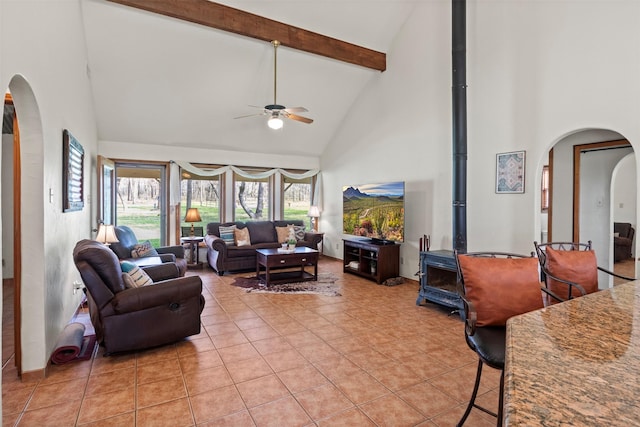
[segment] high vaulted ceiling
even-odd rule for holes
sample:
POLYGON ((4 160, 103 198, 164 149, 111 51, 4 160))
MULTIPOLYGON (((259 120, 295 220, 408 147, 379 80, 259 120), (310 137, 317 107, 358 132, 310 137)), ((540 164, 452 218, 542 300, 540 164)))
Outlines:
MULTIPOLYGON (((234 117, 262 112, 259 108, 274 102, 273 46, 268 42, 104 0, 84 0, 82 4, 88 52, 88 69, 93 90, 100 140, 278 154, 320 155, 338 129, 354 102, 371 81, 381 77, 380 71, 284 46, 277 49, 277 103, 290 107, 303 106, 310 111, 299 114, 315 120, 311 125, 286 119, 282 130, 275 131, 267 128, 267 117, 260 116, 238 119, 234 117)), ((227 6, 383 53, 389 54, 394 39, 418 0, 260 0, 252 1, 229 0, 217 2, 227 6)))

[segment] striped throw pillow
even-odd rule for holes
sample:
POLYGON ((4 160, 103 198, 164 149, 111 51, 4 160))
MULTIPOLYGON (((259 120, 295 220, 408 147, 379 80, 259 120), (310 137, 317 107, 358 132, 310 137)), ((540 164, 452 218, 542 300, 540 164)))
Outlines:
POLYGON ((235 245, 235 231, 236 227, 237 226, 234 225, 230 226, 220 226, 219 229, 220 237, 228 246, 232 246, 235 245))
POLYGON ((126 261, 121 263, 121 267, 123 272, 122 277, 126 288, 134 288, 151 285, 153 284, 153 282, 149 275, 146 272, 136 265, 130 262, 126 261))

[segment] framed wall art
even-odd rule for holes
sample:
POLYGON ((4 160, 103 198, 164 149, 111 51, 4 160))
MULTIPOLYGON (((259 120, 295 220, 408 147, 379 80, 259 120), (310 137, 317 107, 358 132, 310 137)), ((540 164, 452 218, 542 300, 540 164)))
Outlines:
POLYGON ((63 132, 63 212, 79 211, 83 209, 84 205, 84 150, 82 146, 66 128, 63 132))
POLYGON ((505 153, 498 153, 496 159, 496 193, 502 194, 515 193, 525 193, 525 150, 505 153))

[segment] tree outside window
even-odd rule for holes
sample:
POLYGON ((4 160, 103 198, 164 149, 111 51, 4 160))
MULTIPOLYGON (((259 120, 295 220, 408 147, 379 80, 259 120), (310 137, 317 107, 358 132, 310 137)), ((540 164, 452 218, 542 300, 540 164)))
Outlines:
POLYGON ((269 219, 269 207, 270 181, 268 178, 260 179, 244 178, 234 173, 234 221, 261 221, 269 219))
POLYGON ((299 180, 283 177, 283 220, 301 220, 305 222, 311 220, 308 216, 308 212, 311 205, 312 193, 312 178, 308 178, 299 180))
POLYGON ((180 220, 182 227, 190 227, 191 223, 183 223, 188 208, 197 208, 202 220, 200 224, 193 225, 205 227, 208 222, 220 222, 220 193, 220 176, 206 177, 198 176, 184 171, 182 172, 181 187, 180 220))

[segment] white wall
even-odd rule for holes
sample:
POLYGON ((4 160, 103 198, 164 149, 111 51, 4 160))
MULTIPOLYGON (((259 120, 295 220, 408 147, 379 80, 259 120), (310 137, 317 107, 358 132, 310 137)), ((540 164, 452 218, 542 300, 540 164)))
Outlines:
POLYGON ((1 185, 2 205, 2 279, 13 278, 14 271, 13 238, 13 135, 2 134, 2 141, 1 151, 2 159, 2 179, 1 185))
POLYGON ((321 158, 321 167, 323 175, 323 210, 319 225, 321 231, 325 232, 324 253, 342 259, 342 186, 347 185, 392 181, 405 181, 405 240, 400 249, 401 261, 400 274, 411 279, 418 270, 418 239, 424 234, 432 235, 432 249, 452 248, 451 234, 451 120, 450 49, 447 42, 450 32, 449 5, 445 2, 419 3, 387 55, 387 70, 371 83, 352 107, 342 126, 321 158))
POLYGON ((631 223, 633 227, 637 229, 637 193, 636 160, 635 155, 628 155, 620 161, 615 172, 614 178, 612 211, 614 222, 626 222, 631 223))
MULTIPOLYGON (((611 212, 611 198, 612 178, 614 169, 621 159, 631 152, 633 148, 620 148, 620 149, 589 151, 582 154, 580 165, 581 172, 580 177, 580 242, 592 241, 592 247, 596 254, 599 266, 613 270, 613 262, 612 258, 613 252, 612 244, 613 222, 611 212)), ((601 272, 599 279, 599 287, 603 289, 609 287, 609 283, 613 278, 601 272)))
POLYGON ((0 0, 2 15, 0 22, 1 46, 0 88, 11 88, 20 124, 22 171, 22 237, 24 253, 22 259, 22 371, 26 373, 44 368, 60 332, 72 317, 80 300, 80 294, 73 295, 72 282, 80 279, 71 256, 75 244, 79 239, 91 237, 91 219, 95 217, 94 204, 95 182, 91 159, 95 157, 97 142, 92 99, 86 69, 86 53, 79 1, 60 0, 38 1, 31 0, 17 1, 0 0), (85 148, 85 178, 87 186, 85 207, 81 212, 62 213, 62 130, 68 128, 85 148))
MULTIPOLYGON (((541 231, 539 219, 540 201, 539 181, 549 148, 568 135, 589 128, 610 129, 637 145, 640 135, 636 120, 640 115, 640 83, 636 77, 640 74, 640 3, 631 0, 616 2, 615 8, 605 1, 575 2, 526 0, 517 2, 468 2, 467 22, 468 142, 468 250, 498 250, 529 254, 541 231), (495 194, 495 153, 526 150, 525 194, 495 194)), ((388 67, 354 105, 321 160, 324 177, 324 211, 320 222, 327 244, 325 252, 341 258, 341 185, 370 181, 403 180, 407 182, 406 212, 406 240, 401 249, 403 277, 412 277, 417 268, 417 240, 423 233, 432 234, 432 249, 451 249, 451 87, 450 2, 419 3, 388 54, 388 67)), ((554 225, 554 240, 567 228, 554 225)))
POLYGON ((638 229, 637 224, 637 197, 638 193, 637 180, 636 155, 630 154, 623 158, 618 164, 614 172, 612 190, 612 205, 611 209, 613 218, 613 222, 630 222, 636 231, 632 245, 632 251, 633 257, 637 259, 636 252, 636 245, 638 229))

